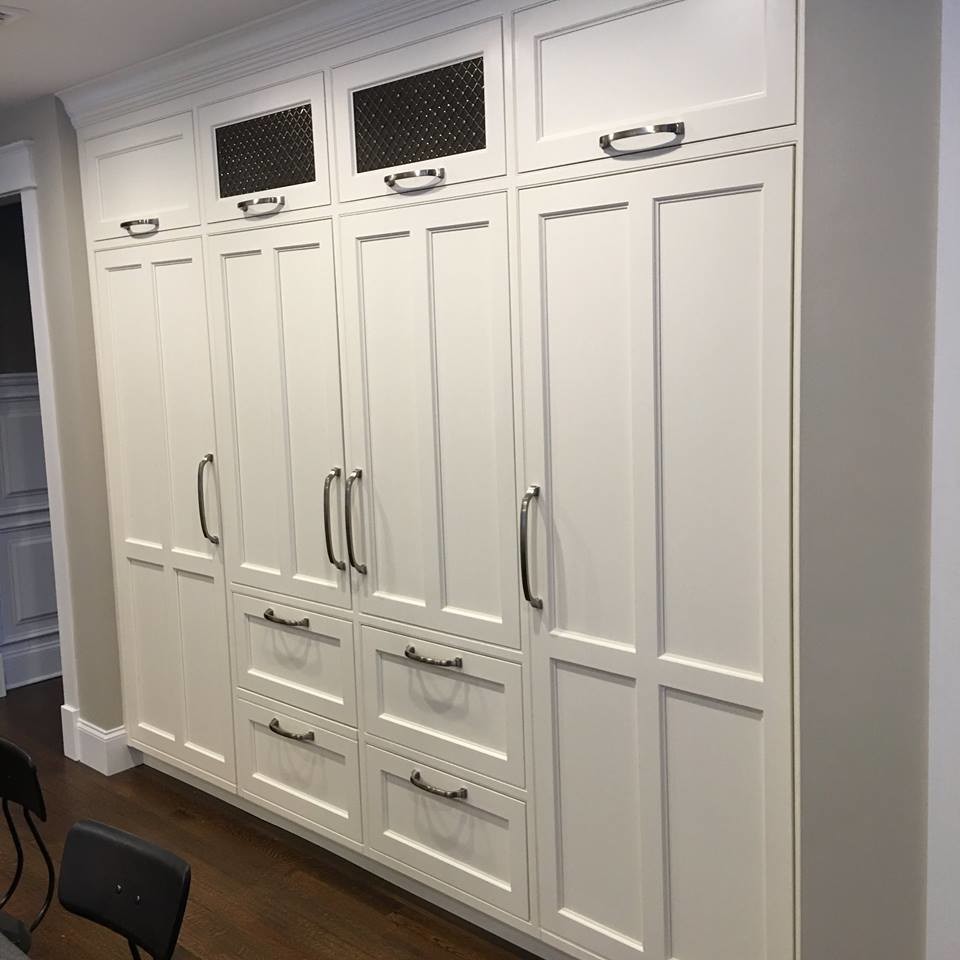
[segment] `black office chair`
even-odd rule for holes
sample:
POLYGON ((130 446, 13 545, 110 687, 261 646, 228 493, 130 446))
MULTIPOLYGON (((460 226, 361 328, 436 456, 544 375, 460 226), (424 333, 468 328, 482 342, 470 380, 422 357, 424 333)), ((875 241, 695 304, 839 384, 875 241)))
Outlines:
POLYGON ((94 821, 83 821, 74 825, 68 833, 63 855, 58 895, 61 904, 66 910, 114 931, 127 939, 134 960, 140 960, 139 947, 156 960, 170 960, 175 949, 188 899, 191 875, 190 866, 178 857, 136 836, 94 821))
POLYGON ((33 933, 45 916, 52 900, 55 883, 54 864, 32 817, 37 816, 41 822, 46 822, 46 811, 36 767, 31 757, 16 745, 0 738, 0 795, 3 812, 15 848, 17 860, 13 880, 0 901, 0 933, 27 954, 30 948, 33 933), (3 911, 22 879, 24 860, 23 847, 10 808, 11 803, 20 806, 26 823, 44 860, 48 874, 47 892, 41 908, 29 926, 3 911))

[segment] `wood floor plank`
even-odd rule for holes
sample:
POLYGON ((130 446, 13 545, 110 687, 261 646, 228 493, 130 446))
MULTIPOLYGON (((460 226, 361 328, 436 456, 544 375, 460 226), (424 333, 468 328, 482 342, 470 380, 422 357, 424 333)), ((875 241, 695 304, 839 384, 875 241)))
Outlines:
MULTIPOLYGON (((68 828, 79 819, 99 819, 158 843, 192 863, 193 883, 176 960, 463 960, 533 960, 531 955, 421 900, 318 847, 152 769, 140 767, 109 778, 63 757, 60 720, 61 685, 55 680, 11 691, 0 703, 0 736, 16 742, 34 757, 39 769, 49 815, 42 831, 57 865, 68 828)), ((65 913, 56 902, 35 936, 31 957, 41 960, 105 960, 128 956, 117 936, 65 913)), ((24 879, 8 910, 25 919, 33 915, 43 897, 45 878, 41 860, 28 843, 24 879)), ((0 841, 0 888, 11 875, 15 857, 4 827, 0 841)))

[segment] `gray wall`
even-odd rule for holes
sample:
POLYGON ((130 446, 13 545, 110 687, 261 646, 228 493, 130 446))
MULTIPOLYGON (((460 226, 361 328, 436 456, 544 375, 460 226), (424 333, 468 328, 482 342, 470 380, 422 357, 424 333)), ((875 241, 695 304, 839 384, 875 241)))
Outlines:
POLYGON ((944 0, 941 109, 939 258, 935 373, 931 585, 930 668, 931 673, 928 897, 928 960, 956 960, 960 955, 960 0, 944 0))
POLYGON ((32 372, 36 369, 26 258, 21 207, 19 202, 0 203, 0 374, 32 372))
POLYGON ((940 1, 931 0, 807 0, 803 222, 799 389, 799 582, 798 685, 800 764, 801 947, 804 960, 916 960, 924 955, 925 917, 930 478, 938 152, 940 1))
POLYGON ((83 233, 76 135, 60 102, 52 95, 0 112, 0 145, 20 140, 33 140, 49 320, 61 457, 65 488, 66 532, 71 573, 78 690, 80 716, 99 726, 110 729, 122 723, 122 712, 103 453, 89 280, 83 233))

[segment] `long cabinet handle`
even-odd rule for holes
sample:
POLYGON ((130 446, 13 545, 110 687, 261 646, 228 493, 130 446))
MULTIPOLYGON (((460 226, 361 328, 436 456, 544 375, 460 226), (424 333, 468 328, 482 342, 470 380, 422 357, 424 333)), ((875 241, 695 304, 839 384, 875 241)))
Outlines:
POLYGON ((463 665, 463 661, 461 657, 457 657, 449 659, 441 659, 425 656, 417 653, 414 645, 408 645, 404 651, 404 656, 408 659, 415 662, 433 666, 449 668, 462 669, 463 665))
POLYGON ((539 485, 533 484, 528 487, 521 500, 519 524, 520 556, 520 569, 522 590, 525 600, 536 609, 542 609, 543 605, 542 599, 533 595, 529 580, 529 532, 528 513, 531 500, 539 497, 540 489, 539 485))
POLYGON ((237 203, 237 206, 244 214, 252 212, 258 216, 278 212, 283 206, 285 202, 285 196, 280 196, 262 197, 242 200, 237 203), (277 210, 270 210, 262 211, 250 209, 263 206, 268 205, 275 207, 277 210))
POLYGON ((351 566, 361 574, 368 574, 366 563, 357 562, 354 540, 353 515, 353 486, 362 476, 362 468, 356 468, 347 478, 345 490, 345 519, 348 559, 351 566))
POLYGON ((151 234, 158 231, 160 227, 160 221, 158 217, 125 220, 120 223, 120 228, 128 232, 131 236, 146 235, 151 234), (133 227, 148 227, 152 229, 141 231, 134 231, 133 227))
POLYGON ((277 616, 272 608, 266 608, 263 614, 263 618, 268 621, 279 625, 302 628, 309 628, 310 624, 309 618, 305 617, 298 620, 285 619, 277 616))
POLYGON ((215 545, 219 545, 220 541, 218 536, 210 533, 207 523, 205 497, 203 481, 206 466, 213 463, 214 459, 213 453, 208 453, 199 461, 197 472, 197 487, 199 520, 203 536, 211 543, 215 545))
POLYGON ((463 800, 467 799, 468 793, 467 788, 463 787, 453 790, 444 790, 430 784, 423 780, 419 770, 414 770, 410 775, 409 780, 412 785, 425 792, 448 799, 455 800, 463 800))
POLYGON ((300 742, 315 742, 315 735, 313 731, 309 731, 301 734, 295 734, 283 729, 278 718, 273 718, 269 724, 269 730, 276 735, 292 740, 300 742))
POLYGON ((429 168, 417 170, 410 170, 389 174, 384 177, 385 184, 389 187, 395 189, 398 182, 409 179, 430 178, 435 183, 426 183, 418 186, 405 188, 409 190, 425 189, 437 185, 445 179, 445 168, 429 168))
MULTIPOLYGON (((685 124, 681 121, 647 125, 602 135, 599 139, 599 146, 605 150, 612 148, 616 141, 658 134, 672 134, 676 142, 682 140, 685 134, 685 124)), ((655 148, 651 146, 640 146, 634 150, 622 152, 636 152, 655 148)))
POLYGON ((323 511, 325 542, 328 558, 331 564, 341 571, 346 570, 346 562, 337 558, 334 550, 331 520, 331 486, 333 481, 341 475, 341 470, 340 466, 334 466, 325 477, 323 492, 323 511))

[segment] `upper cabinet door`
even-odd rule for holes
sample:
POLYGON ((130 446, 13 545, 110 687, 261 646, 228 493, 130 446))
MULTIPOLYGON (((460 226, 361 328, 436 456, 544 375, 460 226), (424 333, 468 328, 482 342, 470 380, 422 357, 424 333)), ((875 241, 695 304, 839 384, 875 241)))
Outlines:
POLYGON ((265 218, 285 210, 295 210, 329 204, 330 198, 323 74, 274 86, 205 106, 199 110, 204 213, 208 222, 265 218))
POLYGON ((353 529, 353 556, 360 586, 360 608, 365 612, 511 647, 519 647, 514 498, 514 445, 505 197, 494 195, 342 218, 345 330, 349 354, 351 450, 347 466, 347 518, 353 529))
POLYGON ((519 168, 528 170, 611 156, 629 156, 638 152, 788 124, 795 121, 796 0, 601 0, 555 0, 515 14, 517 112, 519 168))
POLYGON ((296 597, 348 607, 351 603, 343 536, 343 454, 338 333, 331 221, 327 220, 230 234, 209 238, 210 296, 214 333, 218 415, 223 441, 222 471, 228 571, 232 581, 296 597))
POLYGON ((223 787, 234 784, 234 747, 226 598, 224 590, 216 438, 201 241, 193 239, 123 248, 99 253, 95 260, 99 300, 97 340, 124 682, 125 722, 131 742, 223 787))
POLYGON ((448 184, 501 175, 505 172, 502 22, 498 19, 459 29, 336 68, 332 73, 340 200, 349 200, 393 194, 418 193, 448 184))
POLYGON ((92 240, 102 240, 127 236, 150 236, 160 231, 200 225, 192 112, 171 117, 90 139, 83 144, 83 165, 85 218, 92 240))

